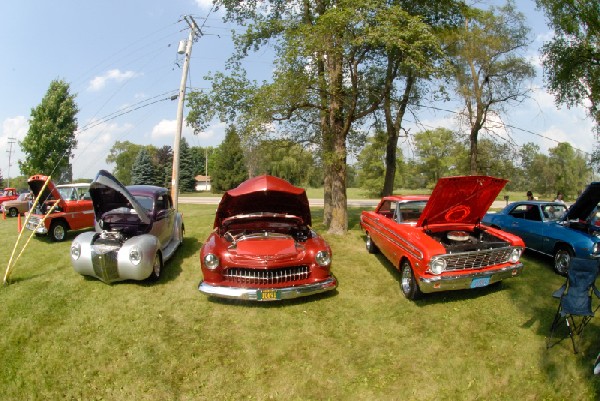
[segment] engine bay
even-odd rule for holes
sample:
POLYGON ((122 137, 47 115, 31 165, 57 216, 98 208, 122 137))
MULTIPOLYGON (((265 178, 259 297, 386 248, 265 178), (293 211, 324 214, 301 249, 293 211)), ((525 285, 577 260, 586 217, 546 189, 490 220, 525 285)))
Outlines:
POLYGON ((490 234, 486 231, 476 227, 473 231, 457 230, 444 231, 432 233, 428 231, 428 235, 433 238, 444 246, 448 253, 468 252, 493 249, 506 247, 510 245, 509 243, 490 234))

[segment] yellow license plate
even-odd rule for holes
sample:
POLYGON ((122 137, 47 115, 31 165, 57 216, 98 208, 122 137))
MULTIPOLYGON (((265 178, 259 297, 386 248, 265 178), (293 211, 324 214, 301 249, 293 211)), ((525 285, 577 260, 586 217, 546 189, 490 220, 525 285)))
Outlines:
POLYGON ((260 301, 274 300, 278 300, 281 299, 281 294, 279 290, 259 290, 257 293, 257 299, 260 301))

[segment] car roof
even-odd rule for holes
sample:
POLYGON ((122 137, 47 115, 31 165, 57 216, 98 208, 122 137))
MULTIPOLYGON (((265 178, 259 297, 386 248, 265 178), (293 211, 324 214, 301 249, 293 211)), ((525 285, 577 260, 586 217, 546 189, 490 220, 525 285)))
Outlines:
POLYGON ((73 183, 71 184, 64 184, 56 185, 56 188, 88 188, 90 187, 90 183, 73 183))
POLYGON ((391 196, 386 196, 382 199, 384 200, 388 200, 401 202, 412 201, 424 201, 428 200, 430 196, 428 195, 389 195, 391 196))
POLYGON ((127 190, 133 195, 144 196, 148 196, 152 197, 156 194, 169 192, 167 188, 150 185, 130 185, 126 186, 127 190))

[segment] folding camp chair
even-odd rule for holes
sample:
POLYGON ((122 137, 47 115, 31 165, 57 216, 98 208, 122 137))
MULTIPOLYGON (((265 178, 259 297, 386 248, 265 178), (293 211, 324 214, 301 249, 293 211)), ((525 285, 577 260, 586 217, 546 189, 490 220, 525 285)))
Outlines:
POLYGON ((553 342, 553 338, 557 328, 564 322, 568 330, 568 334, 572 341, 574 353, 578 353, 577 342, 577 337, 580 337, 584 328, 593 317, 600 304, 592 310, 592 293, 600 300, 600 292, 595 285, 595 281, 598 275, 598 261, 593 259, 572 258, 567 275, 566 283, 553 293, 553 297, 558 298, 560 302, 553 322, 551 328, 550 336, 547 342, 547 349, 566 338, 566 335, 558 340, 553 342))

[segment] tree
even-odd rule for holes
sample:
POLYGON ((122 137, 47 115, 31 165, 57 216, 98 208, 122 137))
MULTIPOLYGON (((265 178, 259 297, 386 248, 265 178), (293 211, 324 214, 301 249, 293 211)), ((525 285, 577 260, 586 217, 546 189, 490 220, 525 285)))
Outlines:
POLYGON ((77 145, 75 134, 78 127, 77 117, 78 108, 75 102, 75 95, 71 94, 69 84, 62 80, 57 79, 52 81, 46 94, 39 105, 31 110, 28 133, 20 144, 22 150, 25 155, 25 160, 18 162, 21 172, 28 176, 36 174, 55 175, 70 171, 70 160, 77 145))
POLYGON ((438 129, 424 131, 416 134, 414 138, 415 141, 416 153, 418 157, 418 171, 425 177, 427 177, 427 186, 434 186, 441 177, 451 175, 456 175, 461 171, 456 161, 460 160, 461 153, 464 149, 461 143, 457 141, 455 133, 450 130, 443 128, 436 128, 438 129))
POLYGON ((106 158, 106 162, 110 164, 115 164, 115 168, 113 170, 113 175, 124 185, 130 185, 132 182, 132 170, 135 160, 143 146, 126 141, 122 142, 118 141, 111 147, 109 154, 106 158))
POLYGON ((311 181, 312 175, 315 174, 315 161, 313 155, 305 150, 300 144, 289 140, 282 139, 272 140, 262 141, 253 152, 256 163, 255 174, 270 174, 284 179, 297 186, 307 186, 311 181))
POLYGON ((182 138, 180 145, 180 172, 179 177, 180 183, 179 187, 181 192, 194 192, 196 180, 195 179, 197 167, 194 165, 194 161, 191 153, 190 148, 185 138, 182 138))
POLYGON ((248 26, 246 32, 235 38, 238 53, 231 64, 234 71, 230 76, 215 73, 212 95, 198 93, 188 96, 191 111, 187 120, 197 132, 214 115, 229 120, 236 119, 245 135, 262 130, 275 121, 278 128, 287 124, 291 126, 306 125, 310 129, 304 130, 319 147, 319 155, 324 171, 324 223, 331 233, 344 233, 347 229, 346 161, 348 154, 348 139, 354 132, 352 125, 371 115, 381 102, 385 88, 379 76, 382 49, 399 49, 404 51, 404 62, 407 66, 411 61, 415 67, 427 60, 433 36, 419 17, 411 15, 398 3, 379 0, 360 0, 349 2, 283 2, 279 0, 260 2, 240 2, 236 0, 221 0, 216 3, 226 8, 226 18, 248 26), (237 62, 251 52, 269 43, 275 43, 276 67, 272 82, 261 85, 248 83, 237 62))
POLYGON ((248 178, 247 171, 244 162, 244 155, 240 143, 240 139, 235 128, 231 126, 227 128, 225 139, 217 149, 215 160, 215 167, 211 177, 211 181, 212 191, 216 193, 229 190, 237 186, 248 178))
POLYGON ((152 185, 156 184, 156 172, 153 164, 152 163, 151 157, 147 148, 142 148, 139 152, 134 162, 131 173, 131 185, 152 185))
POLYGON ((385 177, 386 165, 385 167, 386 155, 386 145, 387 139, 386 132, 382 131, 377 131, 373 137, 369 138, 366 145, 358 156, 357 165, 359 170, 358 177, 360 188, 366 192, 368 196, 381 197, 385 177))
POLYGON ((518 169, 514 161, 516 157, 515 152, 512 146, 505 142, 501 142, 487 138, 482 138, 478 147, 478 160, 479 170, 482 174, 500 177, 511 178, 504 189, 511 190, 517 188, 516 183, 513 178, 517 176, 518 169))
POLYGON ((2 173, 2 171, 0 168, 0 188, 4 188, 5 185, 4 180, 2 173))
POLYGON ((568 198, 574 199, 578 194, 589 182, 590 169, 586 162, 585 158, 579 151, 575 151, 569 143, 562 142, 553 148, 549 149, 549 163, 553 172, 553 179, 549 182, 553 187, 553 195, 560 191, 568 198))
POLYGON ((173 152, 171 146, 165 145, 160 148, 156 150, 155 156, 153 162, 155 167, 156 175, 156 181, 157 185, 167 188, 171 187, 172 174, 173 158, 173 152))
POLYGON ((521 102, 529 91, 524 82, 535 76, 534 67, 519 53, 527 48, 529 29, 525 24, 525 18, 522 13, 516 11, 513 1, 508 1, 505 6, 497 8, 492 7, 489 11, 471 9, 466 16, 463 29, 454 32, 448 36, 448 50, 452 56, 453 76, 458 94, 465 105, 464 115, 469 127, 470 161, 470 174, 477 174, 478 137, 481 130, 485 128, 489 118, 493 115, 502 115, 508 106, 521 102))
MULTIPOLYGON (((425 30, 419 33, 420 41, 408 40, 412 45, 407 48, 403 46, 388 46, 383 50, 385 72, 382 71, 384 86, 382 107, 375 112, 382 114, 387 134, 385 172, 382 195, 391 195, 396 178, 397 154, 398 141, 401 135, 404 116, 408 109, 409 105, 418 103, 422 91, 420 83, 440 73, 442 69, 444 56, 440 46, 438 37, 449 29, 454 29, 459 20, 462 2, 450 1, 400 1, 403 8, 413 15, 419 15, 427 25, 420 27, 425 30), (420 52, 426 57, 414 57, 416 52, 420 52)), ((411 35, 414 28, 407 30, 404 24, 394 24, 391 28, 411 35)), ((384 29, 390 30, 389 26, 384 29)), ((395 34, 401 37, 404 35, 395 34)))
POLYGON ((600 10, 597 0, 536 0, 536 5, 544 11, 550 27, 554 29, 554 37, 542 47, 544 75, 547 88, 555 97, 557 103, 569 106, 582 105, 587 107, 589 115, 595 120, 597 132, 600 133, 600 10))

